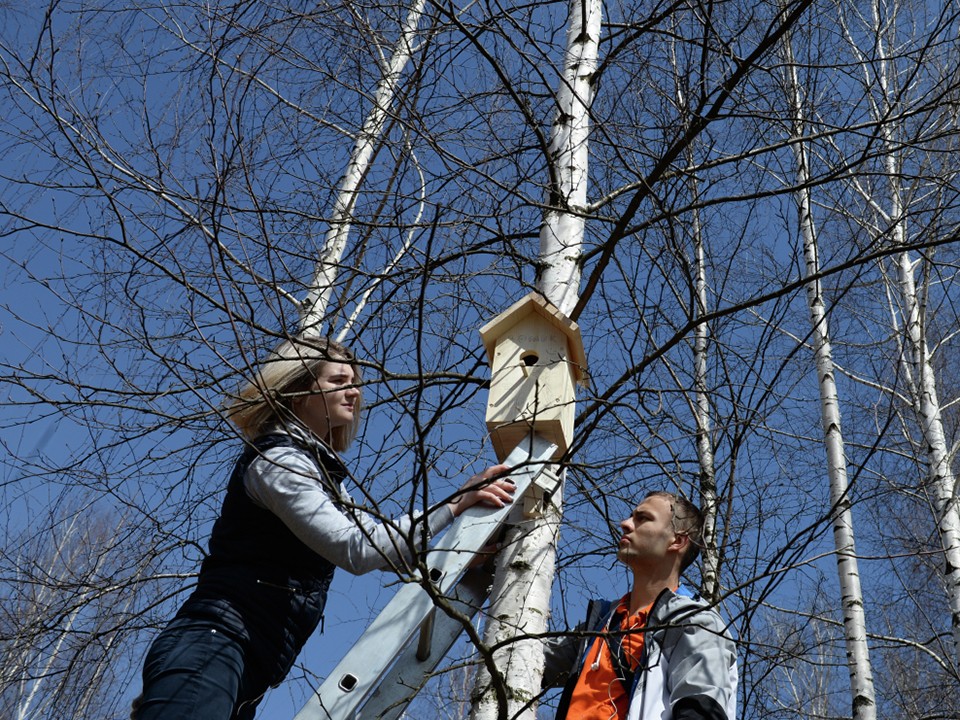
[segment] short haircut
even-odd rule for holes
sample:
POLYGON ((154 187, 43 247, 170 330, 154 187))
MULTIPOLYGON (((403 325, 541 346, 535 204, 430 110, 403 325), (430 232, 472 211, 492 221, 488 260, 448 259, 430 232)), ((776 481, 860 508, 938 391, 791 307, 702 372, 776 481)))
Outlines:
MULTIPOLYGON (((252 380, 248 381, 236 395, 227 399, 226 415, 248 440, 253 440, 262 434, 270 425, 292 421, 295 417, 292 407, 292 399, 310 392, 321 367, 328 362, 341 362, 350 364, 353 370, 355 386, 360 384, 360 370, 353 352, 337 341, 324 337, 290 337, 278 345, 260 364, 252 380)), ((349 425, 331 429, 329 441, 332 448, 339 452, 347 449, 359 430, 361 401, 358 397, 353 422, 349 425)))
POLYGON ((680 571, 684 572, 697 558, 701 550, 704 517, 699 507, 681 495, 666 491, 654 491, 647 494, 644 499, 655 497, 661 497, 670 502, 672 513, 672 525, 674 532, 688 537, 689 543, 681 559, 680 571))

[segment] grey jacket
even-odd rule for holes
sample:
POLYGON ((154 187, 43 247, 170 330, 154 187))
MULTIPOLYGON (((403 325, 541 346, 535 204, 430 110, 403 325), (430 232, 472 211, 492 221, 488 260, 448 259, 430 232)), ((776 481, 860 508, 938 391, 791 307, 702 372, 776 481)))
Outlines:
POLYGON ((454 517, 446 505, 439 505, 424 516, 415 513, 379 523, 362 505, 355 502, 340 481, 345 474, 335 478, 322 470, 323 466, 341 462, 331 450, 292 423, 286 427, 275 427, 269 432, 289 435, 293 443, 269 449, 251 463, 244 477, 244 489, 255 504, 271 512, 307 547, 336 566, 356 575, 392 567, 401 567, 414 560, 407 537, 419 538, 417 525, 427 522, 427 536, 433 536, 452 523, 454 517))
MULTIPOLYGON (((720 616, 704 602, 683 589, 675 593, 665 589, 654 603, 646 626, 643 658, 633 679, 627 720, 733 720, 736 716, 736 699, 738 680, 735 646, 720 616)), ((548 640, 545 646, 544 687, 558 686, 566 680, 567 686, 557 714, 557 720, 564 720, 570 695, 585 661, 587 651, 616 608, 616 602, 592 601, 588 607, 587 621, 576 628, 576 632, 548 640)))

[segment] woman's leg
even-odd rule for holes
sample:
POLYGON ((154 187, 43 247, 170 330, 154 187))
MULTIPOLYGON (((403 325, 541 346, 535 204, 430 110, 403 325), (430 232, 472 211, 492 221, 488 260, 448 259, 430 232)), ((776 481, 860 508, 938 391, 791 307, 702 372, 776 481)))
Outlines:
POLYGON ((207 623, 181 618, 173 621, 152 644, 145 661, 143 675, 143 692, 131 717, 137 720, 228 720, 232 717, 244 680, 244 649, 241 643, 207 623))

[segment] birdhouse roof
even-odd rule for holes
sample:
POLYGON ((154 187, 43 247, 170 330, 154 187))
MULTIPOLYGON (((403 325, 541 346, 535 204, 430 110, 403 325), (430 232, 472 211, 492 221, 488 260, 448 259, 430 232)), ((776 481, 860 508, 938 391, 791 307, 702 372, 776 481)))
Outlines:
POLYGON ((581 335, 578 324, 565 315, 538 292, 531 292, 484 325, 479 331, 490 361, 493 361, 497 341, 506 334, 519 322, 530 315, 535 314, 565 334, 572 366, 571 370, 578 384, 586 382, 586 359, 581 335))

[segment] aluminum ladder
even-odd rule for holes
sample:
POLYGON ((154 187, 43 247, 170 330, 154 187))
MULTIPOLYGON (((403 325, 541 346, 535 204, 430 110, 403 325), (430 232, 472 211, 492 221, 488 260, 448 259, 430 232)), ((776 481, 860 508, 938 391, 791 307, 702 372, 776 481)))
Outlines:
POLYGON ((294 720, 395 720, 424 685, 464 628, 464 615, 469 620, 485 602, 489 592, 490 574, 486 571, 468 569, 476 554, 488 544, 507 519, 514 507, 534 493, 551 493, 559 481, 549 468, 557 446, 532 432, 503 461, 512 468, 509 475, 516 486, 515 503, 496 510, 474 506, 461 514, 427 554, 429 582, 438 602, 421 586, 422 578, 406 583, 395 595, 298 713, 294 720), (461 618, 452 617, 437 605, 447 604, 447 609, 461 618))

